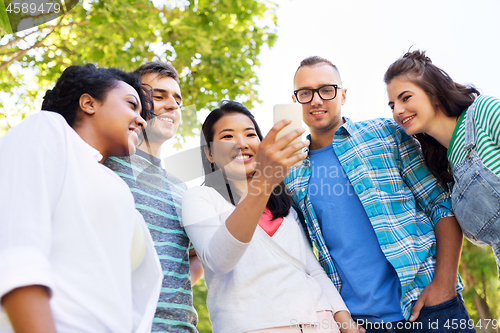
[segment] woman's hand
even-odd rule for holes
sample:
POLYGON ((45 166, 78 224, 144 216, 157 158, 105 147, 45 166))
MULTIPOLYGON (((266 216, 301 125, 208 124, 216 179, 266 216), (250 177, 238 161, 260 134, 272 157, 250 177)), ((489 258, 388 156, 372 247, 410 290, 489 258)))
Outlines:
POLYGON ((345 311, 339 311, 334 314, 334 318, 337 323, 341 333, 365 333, 366 331, 363 327, 357 324, 352 318, 349 312, 345 311))
POLYGON ((249 187, 255 187, 263 191, 264 195, 269 196, 274 188, 282 182, 288 172, 289 168, 298 162, 306 158, 307 154, 301 151, 310 144, 308 140, 287 146, 295 139, 299 137, 305 131, 303 128, 297 129, 277 141, 276 138, 278 132, 291 123, 291 119, 285 119, 273 125, 273 127, 262 141, 256 155, 256 171, 249 187))
POLYGON ((276 138, 277 133, 292 121, 288 119, 277 123, 262 141, 256 155, 256 170, 253 177, 249 183, 247 191, 238 204, 235 210, 227 219, 225 224, 228 231, 238 240, 245 243, 250 241, 254 233, 260 217, 265 208, 273 189, 283 180, 291 166, 297 162, 304 159, 307 155, 303 152, 293 156, 292 155, 309 145, 309 141, 294 144, 288 147, 285 147, 292 141, 303 133, 305 129, 299 129, 292 132, 277 141, 276 138))

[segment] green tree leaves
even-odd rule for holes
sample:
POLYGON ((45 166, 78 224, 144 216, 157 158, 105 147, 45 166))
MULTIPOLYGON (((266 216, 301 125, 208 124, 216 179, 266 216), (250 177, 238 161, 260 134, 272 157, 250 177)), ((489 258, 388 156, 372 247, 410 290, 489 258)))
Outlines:
POLYGON ((275 30, 276 24, 275 5, 266 1, 223 1, 216 0, 170 1, 128 0, 92 1, 82 0, 69 12, 48 24, 14 35, 8 35, 0 40, 0 88, 4 97, 14 98, 14 105, 7 110, 0 100, 0 124, 2 117, 22 116, 29 110, 39 110, 43 94, 57 79, 63 70, 70 65, 90 63, 105 67, 116 67, 131 71, 147 60, 159 59, 172 62, 180 74, 184 105, 189 106, 183 114, 183 123, 178 132, 179 137, 191 136, 198 124, 195 110, 214 107, 218 101, 225 98, 238 99, 250 107, 259 100, 254 86, 258 83, 254 73, 254 66, 259 66, 258 55, 263 44, 272 45, 276 39, 275 30))
MULTIPOLYGON (((460 273, 465 284, 463 294, 466 305, 471 317, 476 324, 483 323, 483 326, 489 321, 497 319, 497 325, 500 318, 500 285, 494 256, 491 248, 487 246, 481 247, 475 245, 465 239, 462 254, 460 266, 460 273)), ((499 332, 490 323, 489 327, 482 327, 476 326, 477 332, 499 332)))

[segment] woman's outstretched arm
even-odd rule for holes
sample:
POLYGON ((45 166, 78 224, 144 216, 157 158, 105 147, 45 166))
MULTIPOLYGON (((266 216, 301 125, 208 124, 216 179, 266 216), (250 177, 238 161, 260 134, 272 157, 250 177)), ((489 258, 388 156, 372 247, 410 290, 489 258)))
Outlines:
POLYGON ((245 196, 231 212, 221 211, 219 196, 215 194, 215 190, 207 188, 194 188, 187 191, 183 198, 183 222, 186 232, 193 243, 202 262, 215 272, 225 273, 233 269, 245 251, 253 235, 273 189, 282 181, 289 168, 298 161, 305 158, 305 154, 299 154, 292 156, 292 154, 308 145, 308 141, 299 143, 286 147, 290 142, 302 133, 303 129, 295 131, 284 137, 276 142, 276 134, 290 122, 282 121, 275 125, 261 143, 256 157, 257 165, 255 174, 249 185, 245 196))

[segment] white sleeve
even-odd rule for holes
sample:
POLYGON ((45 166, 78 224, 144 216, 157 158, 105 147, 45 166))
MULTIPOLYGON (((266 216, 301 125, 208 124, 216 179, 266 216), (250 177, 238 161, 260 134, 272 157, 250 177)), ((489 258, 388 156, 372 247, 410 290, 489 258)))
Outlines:
POLYGON ((338 291, 331 280, 328 277, 324 270, 318 262, 308 241, 303 228, 297 218, 297 220, 303 239, 306 245, 306 267, 307 273, 317 281, 320 286, 323 293, 330 304, 333 310, 333 314, 339 311, 349 311, 338 291))
POLYGON ((66 155, 65 131, 60 122, 39 114, 26 118, 20 125, 10 130, 0 143, 0 298, 15 288, 32 285, 42 285, 52 289, 52 281, 49 258, 51 249, 52 221, 53 211, 59 197, 64 179, 66 155))
POLYGON ((225 221, 233 210, 220 208, 224 206, 224 199, 217 193, 213 189, 205 187, 194 187, 184 193, 182 205, 182 219, 185 231, 193 244, 198 255, 205 266, 214 272, 223 274, 232 270, 240 260, 247 248, 249 244, 241 242, 232 236, 225 226, 225 221))
POLYGON ((160 293, 163 277, 161 266, 158 256, 154 246, 154 242, 151 236, 148 228, 140 212, 134 211, 136 221, 142 229, 142 233, 144 237, 145 254, 143 259, 139 266, 132 273, 132 286, 133 308, 133 317, 134 333, 148 333, 152 331, 151 329, 160 293))

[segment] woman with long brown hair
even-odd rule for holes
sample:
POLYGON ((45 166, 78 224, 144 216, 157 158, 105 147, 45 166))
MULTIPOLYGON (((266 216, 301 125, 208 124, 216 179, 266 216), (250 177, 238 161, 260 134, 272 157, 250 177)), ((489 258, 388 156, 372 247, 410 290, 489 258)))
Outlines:
POLYGON ((500 100, 494 97, 484 96, 473 86, 467 86, 454 82, 447 73, 433 64, 423 51, 417 50, 408 53, 390 65, 384 77, 389 99, 389 105, 392 110, 394 119, 408 134, 413 135, 419 140, 428 167, 441 183, 452 191, 453 209, 466 237, 474 243, 480 245, 492 246, 500 273, 500 100))

